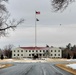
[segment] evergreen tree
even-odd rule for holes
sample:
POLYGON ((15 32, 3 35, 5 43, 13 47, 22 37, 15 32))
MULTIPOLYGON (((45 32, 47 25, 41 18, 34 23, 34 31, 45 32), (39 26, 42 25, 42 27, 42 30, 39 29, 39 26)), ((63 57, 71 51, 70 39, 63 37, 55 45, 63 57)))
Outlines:
POLYGON ((4 58, 2 53, 1 56, 1 60, 5 59, 4 58))
POLYGON ((73 59, 76 59, 76 54, 74 53, 73 59))
POLYGON ((70 54, 68 53, 67 59, 70 59, 70 54))

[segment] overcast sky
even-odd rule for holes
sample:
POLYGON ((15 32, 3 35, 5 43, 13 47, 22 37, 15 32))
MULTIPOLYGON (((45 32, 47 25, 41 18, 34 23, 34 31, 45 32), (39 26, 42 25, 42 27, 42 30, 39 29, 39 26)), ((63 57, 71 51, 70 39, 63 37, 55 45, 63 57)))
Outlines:
POLYGON ((18 20, 21 18, 24 18, 25 20, 25 22, 21 25, 19 25, 15 31, 8 31, 11 33, 7 36, 9 37, 1 37, 0 40, 0 46, 2 49, 5 45, 12 44, 17 47, 20 45, 21 46, 35 46, 35 11, 40 11, 40 15, 36 15, 36 16, 39 20, 40 21, 36 22, 37 30, 37 46, 46 46, 47 43, 50 46, 57 46, 55 47, 65 46, 69 43, 72 43, 72 45, 76 44, 76 11, 75 6, 76 8, 76 2, 75 2, 71 4, 70 4, 68 8, 62 12, 52 12, 52 11, 51 7, 52 8, 50 0, 9 0, 8 5, 7 3, 7 8, 8 10, 11 14, 11 18, 14 18, 18 20))

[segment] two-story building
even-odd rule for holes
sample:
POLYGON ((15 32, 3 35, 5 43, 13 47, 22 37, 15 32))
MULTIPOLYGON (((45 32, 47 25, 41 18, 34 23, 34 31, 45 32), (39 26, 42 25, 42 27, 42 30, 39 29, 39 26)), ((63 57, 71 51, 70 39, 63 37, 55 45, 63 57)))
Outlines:
POLYGON ((55 47, 51 47, 50 49, 49 47, 49 53, 50 53, 49 57, 54 58, 62 58, 62 50, 59 48, 55 47))
POLYGON ((47 57, 54 58, 61 58, 62 56, 62 50, 60 48, 52 47, 19 47, 12 50, 12 58, 32 58, 36 56, 38 59, 38 57, 41 58, 47 57))

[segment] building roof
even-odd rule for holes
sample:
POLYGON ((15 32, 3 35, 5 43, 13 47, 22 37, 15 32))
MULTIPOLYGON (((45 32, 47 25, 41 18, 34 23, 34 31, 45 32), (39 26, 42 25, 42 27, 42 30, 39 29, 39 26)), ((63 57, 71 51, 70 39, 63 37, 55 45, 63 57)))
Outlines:
POLYGON ((43 50, 41 49, 47 50, 49 48, 45 47, 21 47, 19 48, 30 50, 43 50))

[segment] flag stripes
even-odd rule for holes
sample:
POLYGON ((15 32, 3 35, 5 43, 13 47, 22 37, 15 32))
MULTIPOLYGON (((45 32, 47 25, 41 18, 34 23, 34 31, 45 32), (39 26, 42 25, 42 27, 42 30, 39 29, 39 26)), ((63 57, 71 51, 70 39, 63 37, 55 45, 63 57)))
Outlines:
POLYGON ((40 14, 40 11, 36 11, 36 14, 40 14))

